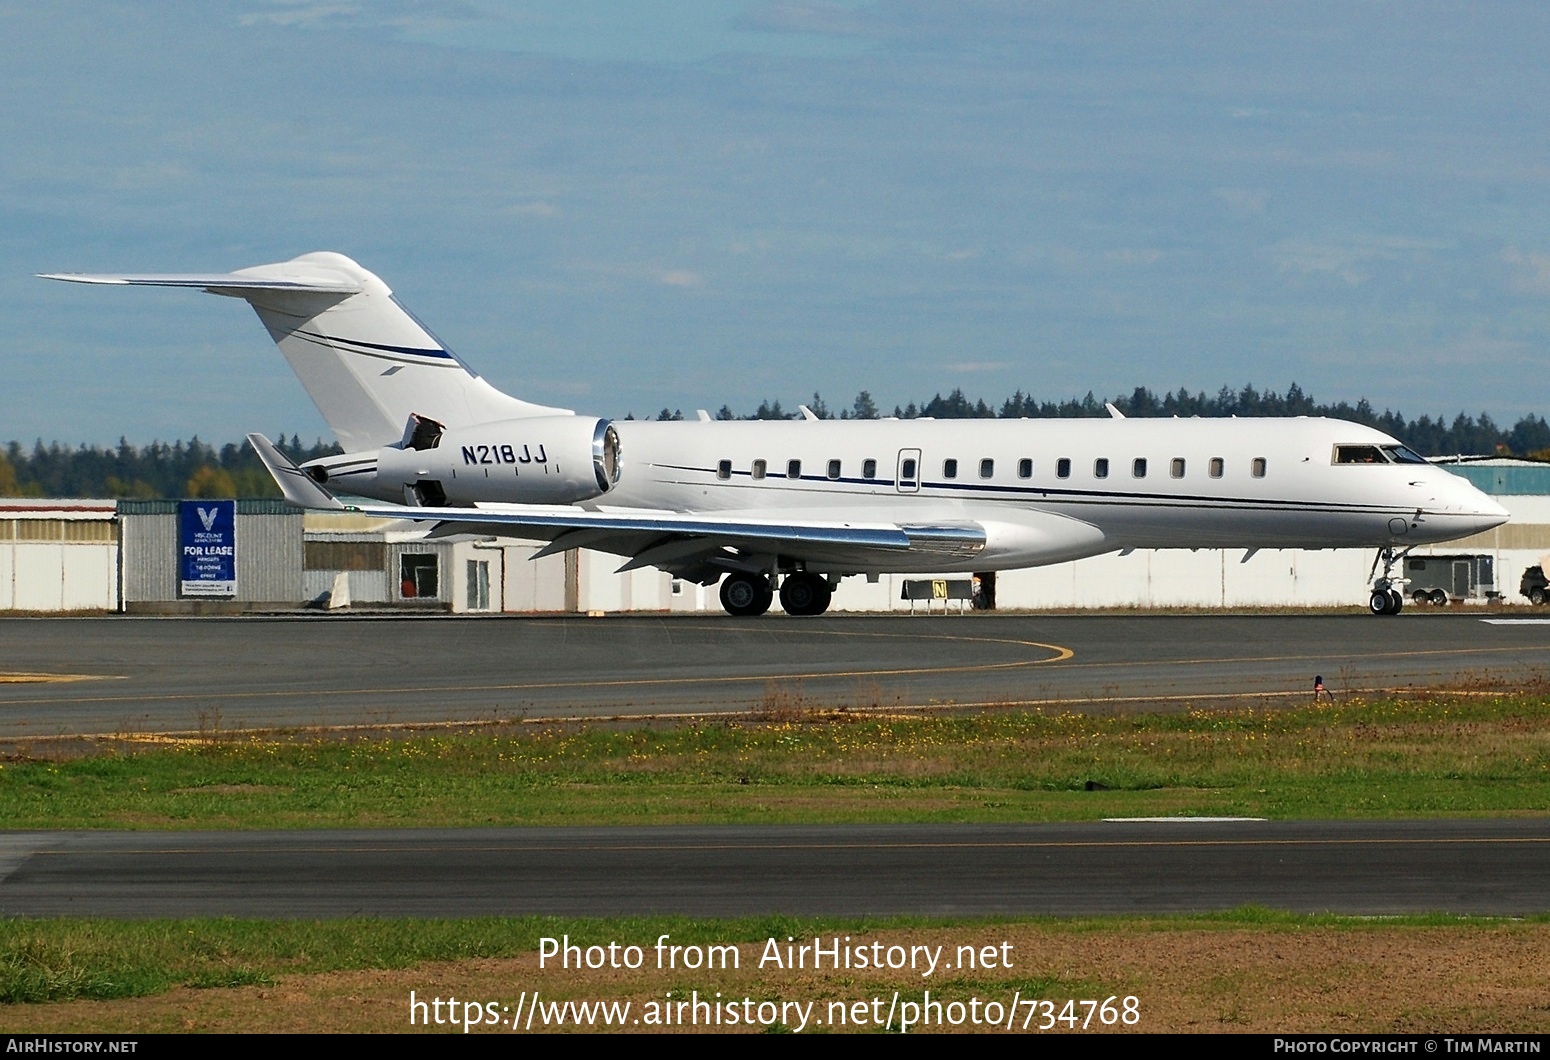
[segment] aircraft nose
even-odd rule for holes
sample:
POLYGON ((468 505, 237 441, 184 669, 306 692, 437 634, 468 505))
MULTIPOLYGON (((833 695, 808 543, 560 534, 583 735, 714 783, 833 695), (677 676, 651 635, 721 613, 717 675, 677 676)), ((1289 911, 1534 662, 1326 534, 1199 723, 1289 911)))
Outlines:
POLYGON ((1477 533, 1492 529, 1508 521, 1511 513, 1497 501, 1467 482, 1455 481, 1446 495, 1439 498, 1442 502, 1440 514, 1450 523, 1465 533, 1477 533))

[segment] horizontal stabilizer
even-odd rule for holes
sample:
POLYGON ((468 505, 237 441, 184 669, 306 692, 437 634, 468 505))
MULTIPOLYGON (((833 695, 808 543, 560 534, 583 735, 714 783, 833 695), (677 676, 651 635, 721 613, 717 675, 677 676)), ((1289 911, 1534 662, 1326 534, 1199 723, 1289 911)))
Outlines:
POLYGON ((347 279, 267 277, 236 273, 185 274, 38 274, 42 278, 89 284, 159 286, 237 292, 247 291, 303 291, 323 293, 354 294, 362 289, 361 285, 347 279))
POLYGON ((281 489, 287 502, 295 506, 312 509, 344 509, 343 505, 275 447, 264 435, 255 433, 248 435, 248 440, 264 465, 281 489))

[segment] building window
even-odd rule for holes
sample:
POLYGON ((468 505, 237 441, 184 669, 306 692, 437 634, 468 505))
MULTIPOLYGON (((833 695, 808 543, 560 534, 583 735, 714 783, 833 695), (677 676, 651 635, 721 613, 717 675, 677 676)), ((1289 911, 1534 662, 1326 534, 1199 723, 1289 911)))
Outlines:
POLYGON ((466 597, 467 609, 471 611, 490 609, 490 592, 489 561, 481 560, 467 560, 467 592, 466 597))
POLYGON ((731 460, 722 460, 718 462, 717 471, 717 477, 724 480, 731 478, 732 464, 731 460))
POLYGON ((1252 459, 1251 466, 1251 473, 1252 477, 1259 478, 1265 477, 1267 465, 1266 458, 1261 457, 1252 459))
POLYGON ((1147 474, 1147 458, 1135 458, 1133 462, 1133 477, 1138 478, 1145 478, 1147 474))
POLYGON ((1224 473, 1224 458, 1216 457, 1210 459, 1208 473, 1211 478, 1222 478, 1224 473))
POLYGON ((1170 476, 1176 479, 1185 477, 1186 463, 1184 458, 1173 458, 1170 467, 1170 476))
POLYGON ((986 479, 993 477, 994 473, 994 460, 987 458, 981 460, 979 466, 979 477, 986 479))
POLYGON ((371 542, 308 540, 303 545, 304 570, 351 571, 373 571, 385 573, 387 568, 387 545, 382 542, 371 542))
POLYGON ((751 469, 751 477, 756 480, 761 480, 765 478, 767 469, 767 462, 761 458, 753 461, 751 469))
POLYGON ((800 479, 801 475, 801 460, 789 460, 787 467, 787 479, 800 479))
POLYGON ((1070 477, 1071 471, 1071 460, 1068 458, 1059 458, 1057 461, 1057 477, 1061 479, 1066 479, 1070 477))
POLYGON ((439 596, 438 559, 435 554, 423 554, 403 553, 401 557, 401 594, 404 599, 435 598, 439 596))
POLYGON ((1030 479, 1033 474, 1033 461, 1029 458, 1022 458, 1018 464, 1018 477, 1021 479, 1030 479))
POLYGON ((1097 458, 1094 462, 1094 478, 1103 479, 1107 477, 1109 472, 1109 462, 1108 458, 1097 458))
POLYGON ((841 474, 841 461, 838 459, 832 459, 828 461, 827 470, 827 477, 831 480, 836 480, 840 478, 841 474))
POLYGON ((863 461, 862 477, 866 479, 876 479, 877 461, 869 458, 863 461))
POLYGON ((958 460, 950 458, 943 461, 943 477, 949 479, 956 479, 958 470, 958 460))

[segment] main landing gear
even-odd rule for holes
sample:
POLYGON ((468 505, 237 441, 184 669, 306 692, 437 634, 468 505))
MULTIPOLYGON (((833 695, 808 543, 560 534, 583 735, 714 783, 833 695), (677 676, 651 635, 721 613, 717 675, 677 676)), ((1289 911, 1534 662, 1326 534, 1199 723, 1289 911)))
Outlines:
MULTIPOLYGON (((729 614, 739 617, 754 617, 766 613, 773 602, 774 594, 768 576, 734 571, 723 580, 720 590, 721 604, 729 614)), ((792 616, 814 616, 823 614, 831 603, 832 591, 826 578, 812 573, 799 571, 786 575, 781 581, 779 592, 782 609, 792 616)))
POLYGON ((723 580, 720 590, 720 599, 725 611, 736 617, 756 617, 767 612, 773 600, 773 593, 768 579, 762 575, 734 572, 723 580))
POLYGON ((1410 552, 1409 548, 1397 552, 1391 547, 1379 548, 1370 574, 1376 572, 1380 562, 1383 568, 1382 574, 1374 580, 1369 600, 1369 612, 1374 615, 1398 615, 1404 606, 1403 586, 1406 579, 1393 577, 1393 568, 1410 552))

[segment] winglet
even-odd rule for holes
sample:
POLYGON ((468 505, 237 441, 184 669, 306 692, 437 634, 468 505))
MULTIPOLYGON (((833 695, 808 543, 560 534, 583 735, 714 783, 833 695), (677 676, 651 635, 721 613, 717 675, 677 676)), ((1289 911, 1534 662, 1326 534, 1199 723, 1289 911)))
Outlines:
POLYGON ((253 433, 246 436, 264 465, 281 489, 287 502, 295 506, 312 509, 328 509, 339 510, 345 507, 282 453, 262 434, 253 433))

